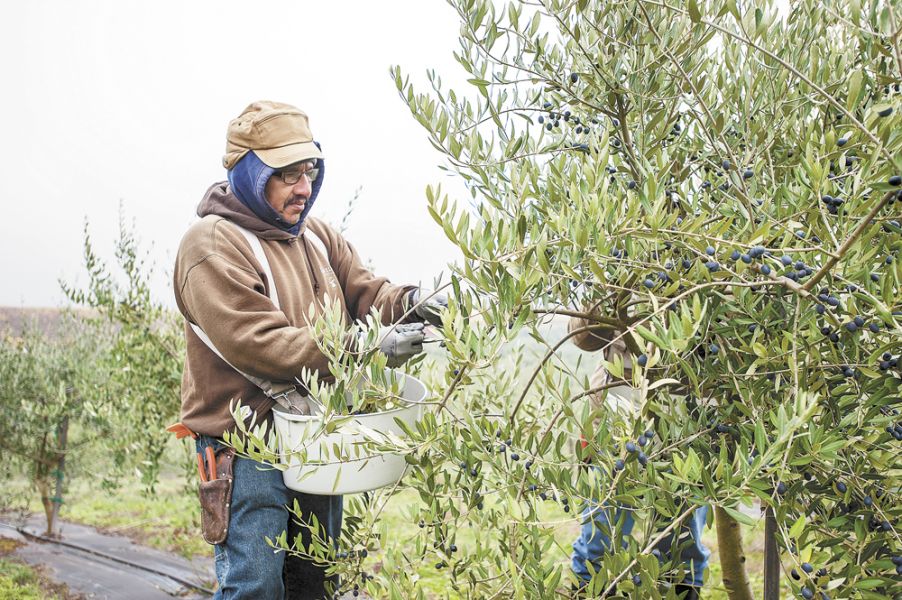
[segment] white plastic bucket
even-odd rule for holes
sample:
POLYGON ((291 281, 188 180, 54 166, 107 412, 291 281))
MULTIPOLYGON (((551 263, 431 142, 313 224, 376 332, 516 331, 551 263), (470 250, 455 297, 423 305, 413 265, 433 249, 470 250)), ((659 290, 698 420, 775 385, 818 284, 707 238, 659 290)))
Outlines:
POLYGON ((286 413, 277 406, 273 407, 274 423, 280 439, 280 453, 284 454, 306 449, 307 464, 302 464, 299 455, 291 456, 283 476, 287 488, 310 494, 325 495, 338 495, 363 492, 394 484, 403 476, 407 466, 403 456, 396 454, 368 454, 355 444, 365 441, 366 437, 359 431, 361 427, 381 433, 404 434, 396 419, 413 428, 422 417, 427 388, 419 379, 393 370, 393 376, 403 378, 401 397, 411 403, 406 406, 388 411, 347 417, 334 432, 310 439, 322 427, 322 417, 286 413), (341 460, 333 450, 337 446, 348 460, 341 460))

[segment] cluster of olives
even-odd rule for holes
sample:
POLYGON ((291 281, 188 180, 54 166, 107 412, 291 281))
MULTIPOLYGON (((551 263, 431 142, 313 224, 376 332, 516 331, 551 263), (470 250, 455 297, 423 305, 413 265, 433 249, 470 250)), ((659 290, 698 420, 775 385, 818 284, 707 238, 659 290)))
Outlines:
POLYGON ((634 441, 625 442, 624 449, 626 453, 625 458, 619 458, 615 460, 614 467, 615 472, 624 470, 628 461, 635 457, 636 461, 643 467, 647 466, 649 460, 647 455, 644 450, 639 448, 645 448, 650 441, 656 436, 653 430, 647 430, 634 441))

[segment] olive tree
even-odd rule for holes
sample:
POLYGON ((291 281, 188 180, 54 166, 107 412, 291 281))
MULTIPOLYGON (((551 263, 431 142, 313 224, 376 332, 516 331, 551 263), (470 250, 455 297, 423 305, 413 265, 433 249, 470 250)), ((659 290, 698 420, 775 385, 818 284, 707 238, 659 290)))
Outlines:
MULTIPOLYGON (((152 296, 149 285, 154 270, 147 263, 134 232, 124 218, 120 218, 119 236, 115 249, 116 266, 111 267, 97 255, 86 224, 84 236, 84 258, 88 279, 84 289, 62 281, 62 288, 71 302, 94 311, 96 323, 109 331, 108 350, 96 361, 96 369, 103 378, 103 385, 97 389, 98 401, 109 408, 105 414, 108 434, 102 442, 112 460, 111 480, 128 471, 137 473, 145 487, 152 492, 159 477, 162 458, 171 435, 165 429, 179 417, 181 372, 184 354, 184 341, 180 316, 152 296)), ((191 473, 189 457, 186 453, 186 473, 191 473)))
POLYGON ((105 347, 98 342, 97 330, 77 314, 68 313, 61 316, 59 331, 55 334, 41 329, 36 323, 27 323, 22 331, 7 332, 0 340, 0 445, 4 458, 0 476, 6 479, 24 476, 30 484, 30 491, 38 492, 46 517, 46 535, 59 535, 58 519, 71 476, 82 471, 85 446, 91 444, 104 435, 103 418, 104 406, 96 402, 98 385, 96 364, 105 347))
POLYGON ((316 558, 382 597, 419 598, 423 565, 433 565, 451 597, 540 598, 570 595, 569 564, 560 528, 579 524, 579 508, 591 500, 631 509, 640 522, 623 548, 604 556, 586 592, 631 597, 675 597, 670 582, 682 580, 681 566, 654 549, 700 505, 713 505, 725 585, 731 598, 750 598, 738 526, 755 522, 742 507, 759 504, 771 513, 788 582, 801 597, 885 598, 900 594, 902 437, 899 356, 902 327, 900 265, 902 16, 895 2, 687 0, 544 0, 502 3, 479 0, 449 0, 462 22, 456 59, 468 76, 465 88, 449 89, 433 71, 423 92, 397 66, 392 71, 400 96, 472 196, 450 199, 438 186, 427 189, 429 212, 465 258, 454 268, 443 336, 449 360, 426 371, 438 398, 408 442, 396 442, 412 466, 403 484, 416 491, 418 503, 406 509, 420 533, 406 540, 379 529, 378 516, 394 489, 351 501, 343 539, 293 549, 316 558), (606 362, 614 381, 592 388, 572 353, 564 355, 572 336, 589 330, 625 343, 633 366, 630 383, 642 394, 642 412, 627 422, 586 398, 623 382, 624 360, 606 362), (543 322, 580 317, 589 325, 553 338, 543 322), (545 347, 544 355, 529 365, 515 347, 527 335, 545 347), (379 576, 357 577, 374 547, 383 549, 379 576), (594 468, 582 469, 572 441, 584 436, 594 468))
POLYGON ((149 284, 152 271, 142 258, 137 239, 123 220, 114 255, 121 274, 104 262, 96 253, 85 225, 84 259, 89 281, 84 289, 60 282, 68 299, 85 310, 64 311, 56 331, 46 331, 33 324, 0 339, 0 444, 4 459, 0 478, 26 477, 40 496, 46 514, 48 535, 58 535, 57 521, 70 478, 84 474, 86 463, 100 455, 110 459, 100 467, 91 464, 92 473, 104 487, 116 486, 124 473, 137 473, 146 489, 154 490, 168 437, 164 427, 178 419, 180 374, 183 354, 183 339, 178 318, 150 295, 149 284))

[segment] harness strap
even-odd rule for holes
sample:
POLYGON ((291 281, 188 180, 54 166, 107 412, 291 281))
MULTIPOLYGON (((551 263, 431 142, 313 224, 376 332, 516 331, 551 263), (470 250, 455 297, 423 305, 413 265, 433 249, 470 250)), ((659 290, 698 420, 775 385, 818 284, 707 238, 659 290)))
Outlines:
MULTIPOLYGON (((196 323, 188 322, 192 329, 201 341, 223 361, 263 391, 265 395, 290 412, 305 414, 310 414, 312 406, 318 403, 309 401, 307 396, 301 396, 294 384, 286 382, 282 383, 277 383, 245 373, 229 362, 215 346, 208 336, 196 323)), ((229 221, 245 238, 248 242, 269 283, 269 296, 276 308, 280 309, 276 285, 269 262, 264 252, 260 239, 250 231, 233 222, 229 221)), ((323 241, 308 228, 303 235, 316 246, 328 259, 329 255, 327 248, 323 241)))
POLYGON ((243 235, 248 242, 257 260, 260 264, 269 283, 269 297, 278 310, 280 307, 275 281, 272 274, 270 264, 265 255, 260 239, 254 234, 248 230, 232 222, 231 224, 243 235))
POLYGON ((311 242, 327 259, 327 261, 331 262, 329 253, 327 247, 320 237, 318 236, 308 227, 305 231, 303 235, 305 239, 311 242))

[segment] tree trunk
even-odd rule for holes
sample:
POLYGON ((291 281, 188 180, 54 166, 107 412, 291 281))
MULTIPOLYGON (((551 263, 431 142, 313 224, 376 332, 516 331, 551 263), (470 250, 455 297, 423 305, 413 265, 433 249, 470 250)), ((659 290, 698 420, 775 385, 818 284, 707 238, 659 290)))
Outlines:
POLYGON ((67 446, 68 422, 68 416, 64 416, 58 428, 58 438, 57 461, 56 469, 54 473, 56 478, 55 489, 55 494, 51 500, 52 505, 50 513, 48 517, 47 531, 47 535, 51 537, 57 537, 58 535, 56 524, 62 502, 63 485, 63 481, 65 470, 65 461, 67 446))
POLYGON ((51 485, 49 477, 49 473, 51 461, 49 457, 47 434, 45 432, 34 460, 34 472, 33 481, 40 495, 41 501, 45 514, 45 519, 48 525, 46 534, 50 535, 50 524, 52 520, 53 508, 51 498, 51 485))
POLYGON ((739 523, 720 507, 715 505, 715 516, 719 553, 723 577, 723 582, 730 600, 754 600, 745 568, 746 559, 742 544, 741 529, 739 523))
POLYGON ((45 535, 51 535, 51 526, 50 526, 53 516, 53 505, 51 499, 50 483, 49 480, 42 480, 34 482, 40 494, 42 504, 45 514, 45 519, 47 523, 47 530, 45 531, 45 535))
POLYGON ((765 554, 764 577, 764 600, 779 600, 780 559, 776 536, 777 532, 776 518, 772 507, 767 507, 765 514, 765 554))

